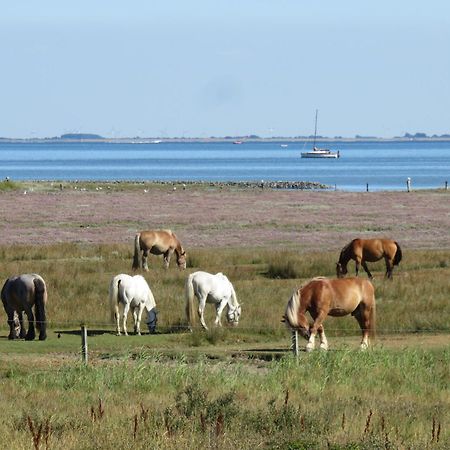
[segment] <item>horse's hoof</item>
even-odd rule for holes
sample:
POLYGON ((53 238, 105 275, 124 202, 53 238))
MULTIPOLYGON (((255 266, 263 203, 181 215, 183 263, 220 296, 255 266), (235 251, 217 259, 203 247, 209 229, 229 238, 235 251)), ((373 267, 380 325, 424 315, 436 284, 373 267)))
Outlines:
POLYGON ((328 351, 328 345, 320 344, 320 349, 324 351, 328 351))
POLYGON ((309 343, 306 347, 306 352, 308 352, 308 353, 313 351, 314 350, 314 346, 313 345, 309 345, 309 343))
POLYGON ((46 340, 47 336, 45 333, 44 335, 40 335, 39 338, 40 341, 46 340))

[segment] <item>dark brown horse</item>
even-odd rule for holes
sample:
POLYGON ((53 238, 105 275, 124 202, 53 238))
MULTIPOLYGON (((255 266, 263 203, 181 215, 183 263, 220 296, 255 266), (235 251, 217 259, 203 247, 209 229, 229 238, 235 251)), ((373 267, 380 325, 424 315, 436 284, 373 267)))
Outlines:
POLYGON ((354 260, 356 264, 356 277, 361 264, 369 278, 373 278, 367 266, 366 262, 375 262, 383 258, 385 259, 386 271, 385 277, 392 278, 392 275, 394 266, 399 264, 402 258, 402 252, 400 246, 396 241, 388 239, 354 239, 342 249, 336 268, 337 277, 343 277, 347 272, 347 264, 350 259, 354 260))
POLYGON ((177 258, 177 263, 179 268, 186 269, 186 253, 176 235, 170 230, 150 230, 137 233, 135 237, 134 254, 132 268, 133 270, 137 270, 140 266, 139 261, 139 254, 142 250, 142 268, 146 271, 148 271, 148 254, 160 255, 164 255, 164 265, 168 269, 171 256, 175 251, 177 258))
POLYGON ((294 291, 287 305, 284 320, 290 329, 297 330, 308 342, 305 351, 312 351, 315 346, 315 337, 319 332, 320 342, 320 349, 328 350, 328 344, 322 323, 328 315, 338 317, 350 314, 356 318, 362 331, 361 349, 366 349, 369 345, 369 336, 373 337, 375 333, 375 304, 374 287, 369 280, 356 278, 330 279, 318 276, 302 287, 294 291), (308 311, 314 322, 310 325, 306 315, 308 311))
POLYGON ((16 332, 16 324, 17 318, 19 325, 19 337, 27 340, 31 340, 35 339, 35 326, 39 332, 39 340, 45 340, 47 336, 46 333, 46 319, 45 306, 47 302, 47 291, 45 282, 41 276, 36 274, 24 274, 22 275, 8 278, 5 283, 1 291, 1 297, 7 317, 7 321, 10 328, 9 339, 14 339, 17 337, 16 332), (28 331, 26 334, 23 322, 23 311, 27 315, 28 321, 28 331))

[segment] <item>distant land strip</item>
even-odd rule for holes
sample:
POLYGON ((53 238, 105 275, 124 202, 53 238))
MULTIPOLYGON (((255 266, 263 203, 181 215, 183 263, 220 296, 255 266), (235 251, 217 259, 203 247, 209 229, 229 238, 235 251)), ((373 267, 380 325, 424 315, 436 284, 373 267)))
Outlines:
MULTIPOLYGON (((241 136, 207 137, 124 137, 108 138, 100 135, 88 133, 76 133, 72 134, 64 134, 58 137, 30 138, 18 138, 0 137, 0 142, 13 143, 44 143, 79 142, 129 143, 136 144, 154 144, 184 142, 187 143, 230 142, 244 144, 247 142, 313 142, 315 136, 305 136, 285 137, 281 136, 265 137, 260 137, 256 135, 241 136)), ((391 138, 371 136, 365 136, 357 135, 354 137, 345 137, 337 136, 333 137, 317 136, 315 140, 319 142, 409 142, 413 141, 420 142, 446 142, 450 141, 450 134, 435 135, 429 136, 424 133, 417 133, 413 134, 407 133, 403 136, 391 137, 391 138)))

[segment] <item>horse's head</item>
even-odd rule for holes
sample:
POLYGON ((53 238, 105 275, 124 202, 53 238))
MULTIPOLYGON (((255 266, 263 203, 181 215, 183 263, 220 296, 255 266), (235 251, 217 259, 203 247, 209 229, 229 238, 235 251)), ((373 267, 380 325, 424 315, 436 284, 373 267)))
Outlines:
POLYGON ((300 335, 307 340, 309 340, 310 336, 310 325, 305 315, 303 314, 299 314, 298 317, 298 323, 297 328, 296 328, 300 335))
POLYGON ((337 278, 343 278, 346 273, 347 275, 347 267, 342 265, 339 261, 337 264, 336 262, 336 274, 337 278))
POLYGON ((229 306, 227 313, 227 320, 230 325, 235 326, 238 324, 241 313, 241 305, 239 305, 235 307, 229 306))
POLYGON ((147 322, 147 324, 149 329, 149 333, 154 334, 156 330, 157 321, 158 321, 157 315, 158 311, 157 312, 156 307, 155 307, 148 311, 147 322))
POLYGON ((177 263, 179 268, 182 269, 186 269, 186 252, 183 250, 182 250, 178 253, 177 254, 177 263))

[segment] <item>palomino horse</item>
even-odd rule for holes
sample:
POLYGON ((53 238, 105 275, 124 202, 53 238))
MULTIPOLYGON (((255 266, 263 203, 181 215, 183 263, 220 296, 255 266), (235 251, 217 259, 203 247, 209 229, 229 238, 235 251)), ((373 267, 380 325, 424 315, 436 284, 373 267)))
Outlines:
POLYGON ((170 230, 150 230, 137 233, 135 237, 134 254, 132 269, 135 270, 139 268, 139 254, 142 250, 142 268, 146 271, 148 271, 148 265, 147 261, 149 253, 156 255, 164 254, 164 265, 168 269, 171 255, 175 252, 177 257, 177 263, 179 268, 186 269, 186 253, 176 235, 170 230))
POLYGON ((319 333, 321 349, 328 350, 328 344, 322 323, 327 315, 339 317, 351 314, 356 318, 362 331, 361 349, 366 349, 369 344, 369 335, 374 336, 375 330, 375 305, 374 288, 369 280, 356 278, 334 279, 328 279, 321 276, 313 279, 304 286, 294 291, 287 305, 284 317, 287 326, 299 332, 308 342, 306 348, 307 352, 314 350, 316 333, 319 333), (313 323, 310 325, 306 316, 308 311, 313 319, 313 323))
POLYGON ((202 325, 205 330, 208 330, 204 317, 204 311, 206 303, 213 303, 216 308, 216 314, 215 325, 221 326, 221 315, 223 310, 227 305, 227 322, 232 325, 237 325, 241 314, 241 306, 238 302, 236 294, 233 286, 226 276, 221 273, 213 274, 201 271, 197 271, 189 275, 186 281, 185 288, 186 314, 189 325, 192 326, 195 317, 194 304, 194 295, 199 300, 198 313, 202 325))
POLYGON ((134 321, 134 332, 140 336, 140 324, 144 308, 148 313, 148 324, 150 332, 154 332, 156 325, 156 304, 152 293, 145 279, 140 275, 132 276, 125 274, 119 274, 111 279, 109 290, 109 295, 112 319, 115 320, 117 328, 117 335, 121 335, 119 306, 121 303, 123 307, 122 322, 124 334, 128 335, 126 326, 128 311, 132 310, 134 321))
POLYGON ((400 246, 396 241, 387 239, 355 239, 343 248, 340 254, 339 261, 336 265, 336 269, 337 277, 343 277, 347 272, 347 264, 350 259, 354 260, 356 264, 356 276, 358 276, 360 264, 363 267, 369 278, 373 278, 367 266, 366 262, 375 262, 383 258, 385 259, 386 269, 385 277, 392 278, 392 274, 394 266, 399 264, 402 258, 402 252, 400 246))
POLYGON ((1 293, 1 297, 7 317, 7 321, 10 328, 8 339, 14 339, 17 337, 16 330, 16 323, 18 320, 19 328, 19 337, 27 340, 31 340, 35 339, 35 326, 39 332, 39 340, 45 340, 47 336, 46 331, 46 317, 45 306, 47 302, 47 291, 44 279, 39 274, 21 274, 23 275, 8 278, 3 287, 1 293), (28 330, 26 334, 23 322, 23 311, 26 315, 28 320, 28 330))

